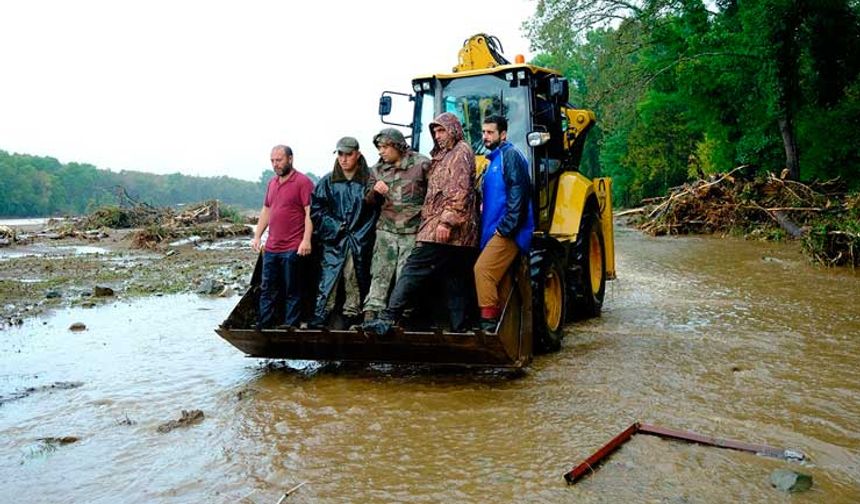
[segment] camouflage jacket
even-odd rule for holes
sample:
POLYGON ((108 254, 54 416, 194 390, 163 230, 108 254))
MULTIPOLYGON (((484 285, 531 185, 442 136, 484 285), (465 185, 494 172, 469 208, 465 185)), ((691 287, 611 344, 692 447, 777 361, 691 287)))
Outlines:
POLYGON ((367 185, 368 193, 368 199, 381 206, 381 213, 377 225, 377 229, 399 234, 417 234, 421 217, 421 210, 426 194, 428 173, 430 166, 430 159, 409 149, 404 155, 399 166, 380 161, 371 168, 367 185), (388 193, 385 197, 371 189, 378 180, 385 182, 389 189, 388 193))
POLYGON ((453 113, 442 113, 430 124, 431 130, 434 125, 441 125, 450 133, 450 144, 445 146, 436 144, 431 153, 432 159, 427 192, 422 210, 422 218, 416 240, 420 242, 436 242, 436 229, 440 224, 450 228, 450 238, 445 244, 457 246, 478 247, 478 219, 476 204, 475 177, 475 158, 472 149, 465 141, 461 124, 453 113))

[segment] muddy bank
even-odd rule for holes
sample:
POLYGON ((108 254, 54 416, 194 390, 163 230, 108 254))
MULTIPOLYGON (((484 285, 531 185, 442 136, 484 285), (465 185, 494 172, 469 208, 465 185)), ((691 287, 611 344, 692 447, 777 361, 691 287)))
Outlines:
POLYGON ((193 234, 171 240, 163 240, 149 248, 140 248, 138 239, 145 228, 114 229, 102 228, 97 233, 75 234, 59 237, 54 233, 32 226, 11 227, 20 239, 8 246, 0 248, 0 328, 11 326, 51 309, 73 306, 91 307, 118 299, 199 291, 205 295, 225 295, 246 290, 256 256, 249 246, 247 237, 229 235, 219 238, 217 230, 225 227, 214 222, 211 235, 193 234))

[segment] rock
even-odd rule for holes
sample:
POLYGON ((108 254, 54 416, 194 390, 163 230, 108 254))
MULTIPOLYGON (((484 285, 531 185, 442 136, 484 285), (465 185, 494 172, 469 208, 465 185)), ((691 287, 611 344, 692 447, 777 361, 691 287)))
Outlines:
POLYGON ((107 297, 114 296, 114 290, 108 287, 99 286, 95 286, 93 290, 93 295, 96 297, 107 297))
POLYGON ((98 229, 94 229, 92 230, 87 230, 83 232, 83 236, 88 239, 93 240, 98 240, 109 237, 109 235, 103 231, 98 229))
POLYGON ((11 245, 11 240, 6 238, 0 238, 0 247, 6 247, 11 245))
POLYGON ((204 418, 204 413, 200 410, 189 410, 191 411, 182 410, 180 420, 171 420, 159 426, 156 430, 160 433, 166 433, 179 427, 185 427, 202 422, 204 418))
POLYGON ((58 291, 54 290, 51 290, 46 292, 46 298, 48 299, 52 299, 61 298, 62 294, 58 291))
POLYGON ((812 485, 812 476, 785 469, 777 469, 770 474, 770 481, 772 486, 782 491, 791 493, 802 492, 810 489, 812 485))
POLYGON ((63 436, 61 437, 51 437, 39 438, 38 440, 43 442, 49 445, 65 445, 74 443, 80 440, 77 436, 63 436))
POLYGON ((70 331, 78 332, 83 331, 87 329, 87 327, 84 323, 80 322, 76 322, 72 324, 71 324, 69 328, 70 331))
POLYGON ((225 288, 224 284, 219 281, 209 278, 203 281, 200 286, 197 290, 198 293, 206 295, 219 295, 225 288))

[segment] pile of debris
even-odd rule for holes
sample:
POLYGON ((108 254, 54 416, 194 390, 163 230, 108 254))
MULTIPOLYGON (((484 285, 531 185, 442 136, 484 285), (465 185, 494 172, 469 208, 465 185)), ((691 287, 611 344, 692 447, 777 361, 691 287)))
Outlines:
POLYGON ((16 242, 17 237, 14 229, 8 226, 0 225, 0 247, 8 246, 16 242))
POLYGON ((240 218, 235 210, 228 208, 223 208, 218 200, 210 200, 192 205, 177 213, 166 207, 159 216, 151 223, 135 232, 131 238, 133 247, 154 249, 160 244, 168 240, 193 236, 197 236, 210 241, 218 238, 249 235, 253 232, 250 227, 236 222, 240 218))
POLYGON ((48 223, 48 231, 38 234, 38 236, 55 239, 70 238, 97 240, 108 236, 106 229, 137 229, 131 235, 132 247, 154 249, 167 240, 196 236, 203 240, 213 240, 217 238, 248 235, 252 234, 252 229, 246 225, 238 223, 242 218, 235 209, 222 206, 218 200, 210 200, 190 205, 181 211, 177 211, 169 207, 157 207, 144 203, 136 203, 132 206, 102 206, 85 217, 70 219, 51 219, 48 223))
POLYGON ((644 199, 645 207, 618 213, 622 215, 639 214, 638 227, 652 235, 741 232, 746 235, 778 239, 789 237, 802 239, 804 248, 816 261, 829 265, 858 265, 860 258, 860 195, 846 195, 846 184, 840 179, 806 184, 770 174, 763 176, 753 176, 748 166, 741 166, 728 173, 715 175, 708 180, 699 180, 671 189, 667 197, 644 199))
POLYGON ((215 222, 205 225, 197 225, 179 226, 174 223, 164 225, 156 224, 135 231, 131 237, 133 248, 141 248, 154 249, 166 241, 184 238, 195 237, 194 243, 201 241, 210 241, 220 238, 252 235, 253 231, 248 225, 240 224, 215 222))

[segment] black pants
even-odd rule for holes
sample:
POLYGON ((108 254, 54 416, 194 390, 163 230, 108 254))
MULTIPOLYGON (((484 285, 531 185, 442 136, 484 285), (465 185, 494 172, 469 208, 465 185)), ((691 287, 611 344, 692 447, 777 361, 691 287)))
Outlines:
POLYGON ((459 332, 468 329, 469 310, 474 304, 469 294, 473 292, 471 271, 474 260, 474 250, 470 248, 433 243, 419 242, 412 251, 398 276, 387 306, 380 317, 387 320, 400 321, 404 311, 415 299, 420 291, 428 287, 440 275, 444 275, 451 331, 459 332))
POLYGON ((281 253, 267 252, 263 253, 263 263, 261 289, 257 321, 260 328, 267 328, 280 323, 288 325, 298 326, 300 314, 301 298, 300 282, 301 258, 295 251, 281 253), (278 299, 283 300, 284 311, 284 318, 280 320, 275 320, 276 313, 281 313, 275 304, 278 299))

